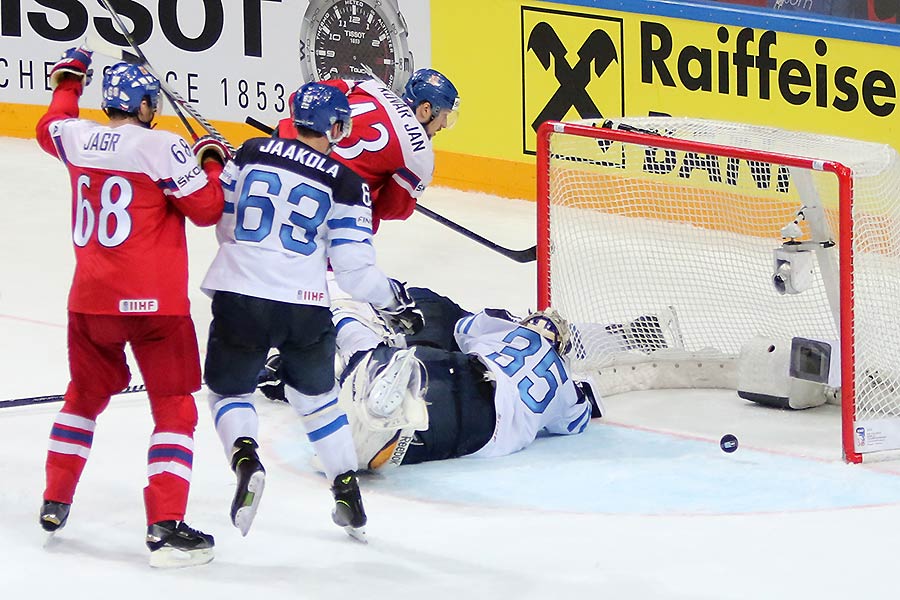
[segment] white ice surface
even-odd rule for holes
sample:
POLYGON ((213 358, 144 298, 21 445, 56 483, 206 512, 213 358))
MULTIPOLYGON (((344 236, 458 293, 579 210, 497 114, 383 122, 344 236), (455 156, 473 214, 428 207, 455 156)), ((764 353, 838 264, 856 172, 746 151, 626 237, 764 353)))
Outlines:
MULTIPOLYGON (((457 598, 802 599, 896 598, 896 539, 900 524, 900 467, 895 463, 853 467, 840 462, 838 416, 834 406, 801 413, 771 411, 739 400, 731 391, 638 392, 607 398, 608 420, 594 421, 582 437, 540 439, 528 450, 502 459, 449 461, 402 468, 388 475, 365 477, 362 486, 369 517, 368 546, 356 544, 330 522, 328 484, 309 467, 310 448, 291 410, 260 398, 262 456, 268 471, 265 496, 250 535, 243 539, 227 518, 234 484, 201 394, 188 522, 217 536, 216 559, 208 566, 158 573, 147 566, 142 498, 150 418, 144 394, 118 396, 99 420, 92 455, 81 482, 68 526, 47 544, 37 521, 48 432, 58 404, 0 409, 0 582, 3 598, 131 599, 188 598, 457 598), (733 455, 720 452, 717 440, 726 432, 736 433, 742 446, 733 455)), ((72 265, 68 179, 64 167, 40 152, 34 141, 2 139, 0 167, 3 213, 0 256, 0 399, 61 393, 66 385, 65 305, 72 265)), ((465 307, 502 306, 521 313, 535 304, 535 267, 510 261, 416 214, 405 224, 386 223, 375 239, 380 261, 389 274, 449 295, 465 307)), ((511 249, 534 244, 534 204, 432 188, 422 203, 511 249)), ((203 347, 210 303, 196 287, 216 248, 212 229, 190 229, 193 314, 203 347)))

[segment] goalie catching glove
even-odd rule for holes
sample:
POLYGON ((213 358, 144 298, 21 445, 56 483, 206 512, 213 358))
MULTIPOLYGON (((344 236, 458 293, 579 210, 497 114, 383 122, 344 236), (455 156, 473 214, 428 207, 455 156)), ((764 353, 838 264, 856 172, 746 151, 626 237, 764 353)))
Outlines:
POLYGON ((93 71, 90 67, 92 60, 92 51, 86 47, 68 48, 64 53, 59 61, 54 64, 50 72, 49 81, 51 89, 55 89, 58 85, 65 77, 70 76, 81 80, 83 86, 85 87, 91 82, 93 71))
POLYGON ((411 335, 417 333, 424 327, 424 316, 421 310, 416 306, 415 302, 410 296, 406 289, 405 284, 394 279, 389 279, 394 298, 390 305, 383 307, 372 307, 392 330, 401 329, 404 334, 411 335))
POLYGON ((192 152, 197 158, 201 167, 205 161, 210 159, 215 160, 223 165, 232 158, 231 153, 223 142, 209 135, 205 135, 197 139, 192 146, 192 152))

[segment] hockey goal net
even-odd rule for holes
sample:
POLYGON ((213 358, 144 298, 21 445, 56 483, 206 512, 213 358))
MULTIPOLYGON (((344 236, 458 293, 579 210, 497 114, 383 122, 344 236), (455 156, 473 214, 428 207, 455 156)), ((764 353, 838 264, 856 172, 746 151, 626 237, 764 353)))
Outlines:
POLYGON ((816 340, 833 349, 831 379, 822 392, 842 407, 842 444, 846 461, 891 457, 900 446, 900 163, 891 146, 735 123, 669 118, 640 118, 609 122, 545 123, 538 132, 538 241, 539 307, 554 306, 575 325, 575 370, 593 375, 606 395, 632 390, 681 387, 737 388, 742 357, 752 340, 816 340), (781 265, 782 289, 777 290, 773 276, 781 265))

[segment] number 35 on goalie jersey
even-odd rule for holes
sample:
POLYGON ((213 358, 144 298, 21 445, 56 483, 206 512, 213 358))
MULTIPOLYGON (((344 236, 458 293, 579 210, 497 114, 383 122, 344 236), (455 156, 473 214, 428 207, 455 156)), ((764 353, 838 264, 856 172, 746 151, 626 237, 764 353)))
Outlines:
POLYGON ((580 397, 568 372, 568 366, 546 339, 537 333, 505 318, 507 312, 486 310, 458 321, 455 328, 455 337, 461 351, 477 355, 490 371, 495 383, 495 402, 497 417, 494 435, 490 442, 471 456, 489 457, 506 455, 524 448, 534 440, 540 431, 545 430, 552 434, 568 435, 582 433, 591 418, 591 404, 580 397))
POLYGON ((350 169, 298 141, 274 138, 255 138, 244 143, 224 169, 221 178, 225 192, 225 212, 216 229, 220 248, 201 287, 207 291, 221 290, 297 304, 329 306, 326 278, 328 260, 344 269, 375 264, 374 250, 371 243, 371 202, 368 185, 350 169))

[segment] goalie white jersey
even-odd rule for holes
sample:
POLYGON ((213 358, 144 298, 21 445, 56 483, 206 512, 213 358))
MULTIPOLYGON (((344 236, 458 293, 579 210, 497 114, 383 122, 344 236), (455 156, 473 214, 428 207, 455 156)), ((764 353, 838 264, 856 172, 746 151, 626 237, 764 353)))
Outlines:
POLYGON ((564 435, 581 433, 591 419, 591 404, 580 397, 568 372, 566 363, 547 340, 539 334, 510 320, 506 311, 497 311, 489 309, 456 322, 455 338, 462 352, 475 355, 486 365, 494 379, 495 387, 496 423, 493 436, 487 444, 470 456, 489 457, 506 455, 520 450, 533 442, 540 431, 564 435))

